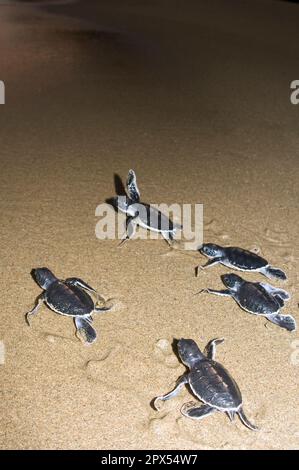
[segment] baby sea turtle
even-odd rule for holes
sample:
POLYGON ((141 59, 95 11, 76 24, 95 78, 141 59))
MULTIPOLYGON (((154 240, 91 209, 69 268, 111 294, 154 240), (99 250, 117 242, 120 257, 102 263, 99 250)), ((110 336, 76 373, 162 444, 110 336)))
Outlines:
POLYGON ((199 252, 210 258, 205 265, 198 267, 202 269, 215 265, 219 263, 226 266, 237 270, 258 272, 269 278, 276 278, 282 280, 286 280, 287 278, 286 274, 281 270, 270 265, 267 260, 252 252, 238 247, 222 247, 218 245, 209 243, 203 245, 199 248, 199 252))
POLYGON ((266 283, 254 282, 250 282, 246 281, 236 274, 227 274, 220 276, 227 289, 222 290, 204 289, 199 292, 206 292, 222 296, 228 296, 234 298, 241 308, 250 313, 265 317, 271 322, 290 331, 294 331, 296 328, 296 323, 293 316, 280 314, 280 310, 284 305, 284 303, 290 299, 289 293, 285 290, 276 288, 266 283))
POLYGON ((200 406, 195 402, 186 403, 181 409, 181 413, 187 417, 199 420, 217 411, 225 412, 232 421, 237 414, 245 426, 253 430, 259 429, 249 421, 244 413, 242 405, 242 396, 239 388, 237 384, 226 369, 219 363, 214 360, 216 349, 216 345, 222 343, 224 339, 216 339, 209 341, 203 354, 194 340, 190 339, 180 339, 178 343, 178 351, 181 361, 191 370, 178 379, 175 389, 163 396, 157 397, 154 402, 154 406, 158 411, 157 402, 168 400, 177 395, 182 389, 184 385, 189 384, 192 392, 204 404, 200 406))
POLYGON ((97 302, 104 299, 91 287, 79 278, 69 278, 65 280, 60 280, 47 268, 38 268, 32 270, 32 275, 36 282, 44 291, 38 297, 36 301, 36 306, 26 314, 26 321, 30 327, 29 317, 36 314, 44 302, 52 310, 58 314, 73 317, 76 328, 78 332, 83 334, 87 343, 93 343, 96 339, 97 335, 95 330, 92 326, 92 314, 105 312, 111 309, 111 307, 97 307, 88 292, 96 296, 97 302))
POLYGON ((158 209, 149 204, 140 202, 140 194, 137 185, 135 172, 133 170, 129 170, 126 185, 128 197, 122 196, 118 196, 114 199, 117 207, 119 210, 127 215, 126 226, 126 237, 122 240, 121 244, 127 240, 133 237, 136 231, 136 226, 138 225, 148 230, 160 233, 169 244, 173 241, 176 231, 182 229, 182 226, 174 223, 158 209))

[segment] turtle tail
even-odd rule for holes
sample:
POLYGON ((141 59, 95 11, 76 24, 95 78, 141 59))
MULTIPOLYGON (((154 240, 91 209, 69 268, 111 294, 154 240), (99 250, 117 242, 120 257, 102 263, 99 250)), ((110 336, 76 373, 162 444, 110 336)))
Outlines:
POLYGON ((268 277, 277 279, 282 280, 286 280, 287 278, 286 274, 280 269, 278 268, 273 267, 269 265, 265 269, 265 273, 268 277))
POLYGON ((245 426, 254 431, 258 431, 259 429, 259 428, 250 422, 247 418, 243 410, 243 408, 240 408, 237 412, 238 416, 245 426))

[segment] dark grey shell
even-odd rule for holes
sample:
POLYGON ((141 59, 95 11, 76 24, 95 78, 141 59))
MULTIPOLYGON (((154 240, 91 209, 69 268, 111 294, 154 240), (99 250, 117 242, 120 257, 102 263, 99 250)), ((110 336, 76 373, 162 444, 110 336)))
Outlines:
POLYGON ((242 403, 242 398, 240 390, 237 384, 226 369, 219 363, 209 359, 199 361, 191 370, 189 374, 189 383, 193 392, 199 399, 213 407, 225 410, 234 410, 239 408, 242 403))
POLYGON ((224 253, 224 257, 231 265, 244 270, 255 270, 259 269, 268 265, 268 261, 256 254, 244 249, 236 247, 227 247, 223 249, 224 253))
POLYGON ((134 203, 130 205, 134 209, 136 205, 136 210, 141 209, 139 212, 139 218, 142 223, 148 228, 163 232, 172 232, 174 229, 174 225, 172 221, 160 211, 154 207, 149 204, 145 203, 134 203))
POLYGON ((58 313, 75 317, 76 316, 85 316, 91 314, 94 309, 94 303, 91 297, 87 293, 76 286, 69 284, 66 282, 57 280, 50 285, 46 291, 45 295, 45 299, 48 305, 58 313))
POLYGON ((244 281, 233 295, 236 300, 243 308, 252 313, 266 315, 278 312, 278 310, 282 307, 284 303, 282 299, 279 299, 273 295, 269 294, 266 290, 261 284, 257 283, 253 283, 244 281))

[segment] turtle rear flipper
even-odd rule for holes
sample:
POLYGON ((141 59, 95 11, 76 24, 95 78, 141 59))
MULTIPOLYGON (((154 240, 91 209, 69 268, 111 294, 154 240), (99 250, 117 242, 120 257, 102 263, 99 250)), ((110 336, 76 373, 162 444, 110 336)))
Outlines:
POLYGON ((259 429, 259 428, 250 422, 247 418, 242 408, 240 408, 237 412, 238 416, 245 426, 254 431, 258 431, 259 429))
POLYGON ((287 276, 286 275, 281 269, 273 267, 269 265, 261 269, 261 272, 267 276, 267 277, 281 280, 287 280, 287 276))
POLYGON ((132 202, 139 202, 140 200, 140 195, 136 180, 136 175, 134 171, 133 170, 129 170, 129 171, 126 184, 129 198, 130 198, 132 202))
POLYGON ((289 315, 284 315, 276 313, 277 314, 266 315, 266 318, 273 323, 289 331, 295 331, 296 329, 296 322, 293 316, 289 315))
POLYGON ((192 402, 188 403, 186 403, 181 409, 181 413, 185 416, 190 418, 199 420, 204 418, 208 416, 216 411, 216 409, 207 404, 201 405, 199 406, 192 402))
POLYGON ((92 327, 91 323, 92 319, 91 317, 75 317, 74 320, 77 331, 80 333, 81 337, 83 337, 84 341, 90 344, 94 342, 96 340, 97 336, 96 330, 92 327))

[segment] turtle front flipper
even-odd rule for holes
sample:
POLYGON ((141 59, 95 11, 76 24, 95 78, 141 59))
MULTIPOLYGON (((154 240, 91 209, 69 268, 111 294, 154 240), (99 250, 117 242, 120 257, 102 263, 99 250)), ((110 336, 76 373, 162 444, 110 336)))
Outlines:
POLYGON ((127 187, 128 195, 132 202, 139 202, 140 200, 140 195, 139 190, 137 186, 136 176, 135 172, 131 169, 128 174, 126 185, 127 187))
POLYGON ((237 412, 238 416, 245 426, 254 431, 258 431, 259 429, 259 428, 250 422, 246 416, 243 410, 243 408, 240 408, 237 412))
POLYGON ((220 263, 221 263, 222 259, 221 257, 215 257, 217 258, 210 259, 203 265, 198 265, 196 268, 196 276, 197 274, 198 276, 199 270, 204 270, 209 267, 213 267, 211 266, 216 265, 220 263))
POLYGON ((289 315, 285 315, 277 313, 274 314, 266 315, 266 318, 271 322, 289 331, 295 331, 296 329, 296 322, 293 316, 289 315))
POLYGON ((216 351, 216 346, 224 341, 224 338, 220 338, 222 339, 214 339, 209 342, 206 346, 204 352, 208 358, 209 359, 213 360, 215 359, 216 351))
POLYGON ((186 417, 199 420, 204 418, 208 416, 216 411, 216 409, 206 404, 199 406, 196 404, 192 402, 183 405, 181 409, 181 413, 186 417))
POLYGON ((184 385, 186 385, 188 382, 188 377, 185 375, 184 375, 179 379, 178 379, 176 387, 170 392, 162 396, 160 396, 156 397, 153 404, 155 409, 158 410, 157 403, 160 401, 165 401, 170 399, 178 395, 181 391, 184 385))
POLYGON ((74 285, 91 293, 95 295, 98 301, 102 301, 104 302, 105 300, 95 289, 90 286, 85 282, 79 278, 69 278, 65 280, 65 283, 69 285, 74 285))
POLYGON ((222 296, 227 296, 231 297, 232 295, 232 293, 230 289, 216 290, 208 288, 203 288, 205 289, 201 289, 197 294, 202 293, 207 293, 222 296))
POLYGON ((277 288, 269 284, 260 282, 262 283, 259 284, 271 295, 279 296, 282 300, 287 301, 291 298, 290 294, 285 290, 283 289, 277 288))
POLYGON ((126 236, 122 238, 122 239, 118 246, 120 246, 128 240, 134 237, 136 230, 136 225, 134 222, 134 218, 135 220, 138 216, 138 214, 134 215, 136 216, 128 216, 126 220, 126 236))
POLYGON ((28 326, 30 326, 29 317, 37 314, 43 303, 45 299, 44 297, 44 293, 39 296, 38 296, 36 300, 36 304, 33 309, 25 314, 25 319, 28 326))
POLYGON ((74 321, 77 331, 83 339, 85 342, 90 344, 94 342, 96 340, 97 336, 96 330, 91 326, 92 318, 89 316, 90 317, 76 317, 75 316, 74 321))

